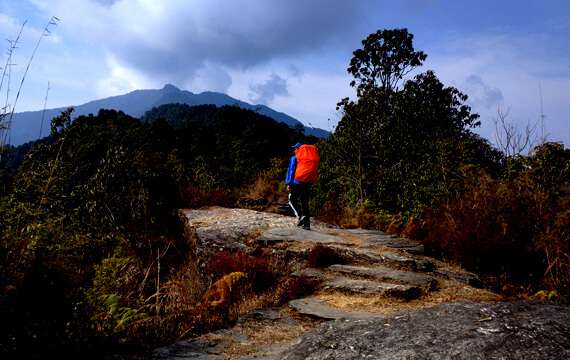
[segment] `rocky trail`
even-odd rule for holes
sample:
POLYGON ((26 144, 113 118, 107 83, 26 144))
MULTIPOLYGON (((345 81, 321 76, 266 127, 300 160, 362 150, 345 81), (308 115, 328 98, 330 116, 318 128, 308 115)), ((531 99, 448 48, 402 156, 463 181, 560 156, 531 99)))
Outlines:
POLYGON ((232 328, 220 330, 155 350, 150 357, 155 359, 443 359, 570 359, 570 313, 569 308, 541 303, 523 302, 512 303, 502 302, 499 296, 482 288, 477 276, 423 255, 423 246, 416 242, 376 231, 357 229, 340 229, 318 222, 308 231, 295 227, 295 218, 252 210, 215 207, 184 212, 195 231, 202 249, 227 250, 260 248, 270 252, 285 252, 303 260, 314 246, 320 245, 343 260, 319 269, 299 265, 290 275, 309 278, 319 285, 311 296, 292 300, 281 308, 261 308, 245 313, 232 328))

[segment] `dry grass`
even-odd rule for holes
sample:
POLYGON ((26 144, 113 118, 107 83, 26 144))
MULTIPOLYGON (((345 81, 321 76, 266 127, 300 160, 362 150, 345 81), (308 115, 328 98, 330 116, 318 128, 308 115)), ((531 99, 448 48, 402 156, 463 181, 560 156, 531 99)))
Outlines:
POLYGON ((380 314, 389 314, 405 310, 414 310, 422 308, 431 307, 439 304, 463 300, 468 300, 478 302, 494 302, 502 300, 501 296, 486 290, 473 288, 473 287, 452 281, 446 280, 440 280, 440 289, 427 295, 411 301, 407 301, 389 298, 367 295, 350 295, 339 292, 317 294, 316 298, 326 301, 329 304, 343 310, 352 311, 365 311, 380 314))
POLYGON ((225 350, 225 355, 231 359, 238 356, 246 356, 254 354, 261 355, 268 351, 281 345, 285 345, 295 340, 318 325, 321 321, 312 320, 304 317, 300 317, 288 308, 283 308, 280 313, 282 319, 287 319, 284 321, 249 321, 234 327, 233 331, 244 335, 245 340, 239 342, 234 340, 229 345, 225 350))
MULTIPOLYGON (((231 340, 224 351, 224 355, 230 358, 255 354, 262 357, 269 352, 294 341, 308 331, 316 327, 323 320, 315 320, 299 315, 287 307, 283 307, 280 312, 281 319, 276 321, 264 320, 250 320, 237 324, 231 331, 233 335, 206 335, 231 340)), ((365 311, 377 314, 390 314, 402 311, 410 311, 434 306, 443 303, 461 300, 468 300, 482 302, 493 302, 501 300, 500 296, 485 290, 477 289, 451 281, 444 280, 440 281, 441 289, 421 298, 409 302, 375 296, 353 295, 348 295, 338 292, 316 295, 316 298, 323 300, 333 306, 346 311, 365 311)), ((265 294, 250 298, 240 306, 240 313, 245 314, 255 309, 267 307, 272 301, 271 291, 265 294)))

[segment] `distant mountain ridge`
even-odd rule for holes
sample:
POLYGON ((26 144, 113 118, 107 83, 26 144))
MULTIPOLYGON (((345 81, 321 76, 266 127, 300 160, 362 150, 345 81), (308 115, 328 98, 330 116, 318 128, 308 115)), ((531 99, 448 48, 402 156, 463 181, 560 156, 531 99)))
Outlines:
MULTIPOLYGON (((167 84, 161 89, 136 90, 123 95, 114 96, 88 102, 81 105, 75 106, 74 117, 91 114, 96 114, 101 109, 109 109, 120 110, 131 116, 141 118, 148 110, 161 105, 173 103, 178 103, 190 105, 203 105, 212 104, 217 106, 232 105, 251 110, 293 127, 304 126, 306 135, 312 135, 323 138, 329 136, 329 132, 318 128, 306 127, 298 120, 284 113, 276 111, 265 105, 253 105, 221 93, 208 91, 197 94, 180 89, 173 85, 167 84)), ((49 134, 50 120, 68 107, 65 107, 50 109, 46 109, 44 115, 42 110, 23 112, 14 114, 10 136, 10 144, 19 145, 40 138, 40 128, 42 137, 49 134), (42 115, 44 120, 42 125, 42 115)))

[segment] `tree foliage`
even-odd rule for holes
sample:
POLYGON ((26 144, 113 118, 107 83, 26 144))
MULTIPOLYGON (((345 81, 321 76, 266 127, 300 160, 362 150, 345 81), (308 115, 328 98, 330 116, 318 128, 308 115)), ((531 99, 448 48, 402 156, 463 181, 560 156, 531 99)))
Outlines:
MULTIPOLYGON (((53 120, 51 141, 36 143, 27 153, 22 164, 16 169, 9 192, 0 201, 0 310, 2 314, 0 338, 10 340, 0 345, 0 353, 41 349, 65 345, 72 349, 98 348, 100 344, 130 343, 137 339, 129 334, 133 324, 159 312, 147 300, 156 298, 160 285, 182 270, 193 253, 179 209, 196 204, 197 189, 209 194, 213 189, 222 188, 229 197, 271 164, 271 159, 288 156, 290 144, 302 140, 302 135, 293 129, 251 111, 232 107, 209 106, 194 108, 183 105, 167 105, 151 111, 142 122, 121 112, 102 110, 95 116, 82 116, 71 122, 69 109, 53 120), (157 266, 158 257, 163 270, 157 266)), ((148 346, 168 339, 159 336, 152 340, 141 336, 138 341, 148 340, 148 346)))
POLYGON ((467 104, 467 96, 456 88, 446 86, 429 70, 406 79, 405 75, 423 62, 426 55, 413 49, 412 36, 404 29, 378 31, 364 39, 362 48, 355 51, 348 70, 355 79, 350 83, 356 90, 356 99, 345 98, 337 105, 343 116, 330 140, 322 144, 322 181, 318 186, 316 204, 328 211, 344 212, 340 220, 352 226, 368 225, 395 231, 411 217, 404 230, 406 235, 424 241, 426 248, 434 254, 460 263, 471 270, 487 272, 488 278, 503 279, 491 285, 501 292, 506 281, 521 284, 530 289, 543 286, 567 293, 570 279, 570 253, 568 234, 570 216, 567 210, 569 202, 569 151, 562 144, 548 143, 536 146, 527 157, 520 152, 529 148, 534 127, 519 135, 509 124, 503 124, 505 135, 502 149, 497 149, 472 131, 481 124, 478 117, 467 104), (344 221, 343 216, 355 217, 358 221, 344 221))
POLYGON ((340 192, 346 194, 348 203, 367 203, 378 209, 382 208, 394 212, 418 211, 421 207, 432 204, 449 193, 451 184, 459 175, 457 171, 460 167, 469 164, 478 164, 495 170, 502 157, 487 142, 469 130, 480 125, 478 115, 473 113, 466 103, 467 96, 454 87, 445 87, 431 70, 404 81, 402 88, 397 86, 398 82, 413 69, 421 65, 426 56, 423 52, 414 50, 412 42, 413 36, 404 29, 378 31, 364 39, 362 48, 355 51, 348 70, 355 78, 351 83, 357 89, 357 100, 344 99, 338 104, 344 115, 332 136, 325 155, 326 181, 340 192))
POLYGON ((362 96, 369 91, 373 91, 379 88, 387 92, 395 90, 399 81, 416 67, 421 66, 427 55, 421 51, 415 51, 413 44, 413 35, 408 32, 407 29, 384 29, 371 34, 367 38, 362 41, 362 48, 354 51, 348 71, 355 79, 350 82, 351 86, 356 87, 358 97, 362 96))

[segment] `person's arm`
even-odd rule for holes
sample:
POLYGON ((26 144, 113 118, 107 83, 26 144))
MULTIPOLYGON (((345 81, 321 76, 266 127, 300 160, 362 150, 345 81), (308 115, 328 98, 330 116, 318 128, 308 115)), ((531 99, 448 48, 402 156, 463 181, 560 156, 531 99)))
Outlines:
POLYGON ((294 156, 292 156, 290 160, 285 182, 288 186, 293 184, 294 182, 294 178, 296 167, 296 162, 297 164, 296 157, 294 156))

